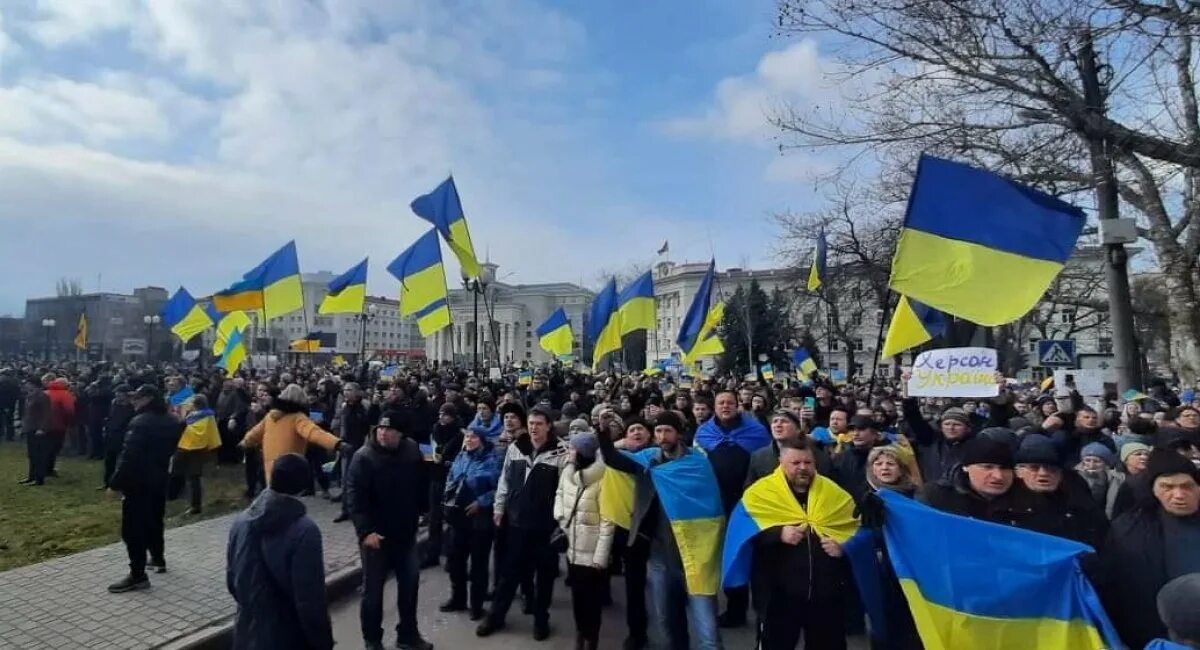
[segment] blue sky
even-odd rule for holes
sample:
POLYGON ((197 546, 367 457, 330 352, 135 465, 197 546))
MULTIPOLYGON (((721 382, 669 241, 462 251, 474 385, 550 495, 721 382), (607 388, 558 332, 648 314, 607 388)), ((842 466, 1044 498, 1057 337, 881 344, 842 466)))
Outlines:
POLYGON ((224 287, 288 239, 296 238, 304 271, 342 271, 366 254, 372 256, 371 292, 391 295, 397 289, 382 269, 425 228, 406 204, 454 171, 480 256, 488 255, 512 281, 596 281, 600 271, 648 261, 665 238, 676 261, 716 257, 721 265, 772 265, 775 236, 768 214, 816 206, 812 175, 829 163, 807 153, 778 154, 766 113, 781 102, 829 104, 834 89, 823 80, 828 63, 819 42, 772 38, 773 1, 625 3, 458 0, 452 2, 339 0, 267 3, 203 0, 148 4, 134 0, 0 0, 0 261, 11 279, 0 287, 0 313, 21 313, 25 297, 51 294, 57 277, 79 277, 87 290, 186 285, 197 296, 224 287))

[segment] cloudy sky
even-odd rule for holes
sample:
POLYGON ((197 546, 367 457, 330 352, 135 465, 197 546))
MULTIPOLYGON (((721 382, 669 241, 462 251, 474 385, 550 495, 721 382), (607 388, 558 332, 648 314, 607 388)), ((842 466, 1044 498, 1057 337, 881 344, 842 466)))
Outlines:
POLYGON ((26 297, 52 294, 57 277, 78 277, 86 290, 185 285, 197 296, 224 287, 288 239, 296 238, 304 271, 340 271, 370 254, 372 293, 396 291, 383 267, 426 228, 408 209, 408 202, 454 172, 480 256, 498 263, 509 281, 595 281, 598 270, 650 259, 665 238, 675 259, 705 260, 714 249, 720 265, 770 265, 775 234, 766 216, 779 210, 811 208, 816 200, 811 175, 824 163, 803 153, 780 156, 764 115, 781 101, 818 104, 831 88, 822 80, 823 51, 817 42, 772 38, 772 0, 652 3, 530 0, 174 0, 0 0, 0 269, 0 313, 20 314, 26 297))

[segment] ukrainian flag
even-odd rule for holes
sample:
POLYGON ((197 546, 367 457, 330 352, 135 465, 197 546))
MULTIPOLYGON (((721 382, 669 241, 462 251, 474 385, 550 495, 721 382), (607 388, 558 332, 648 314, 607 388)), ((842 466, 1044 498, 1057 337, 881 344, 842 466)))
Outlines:
POLYGON ((725 308, 725 302, 716 302, 709 311, 702 326, 697 342, 689 353, 685 354, 684 359, 686 364, 693 365, 697 362, 699 357, 722 354, 725 350, 724 346, 717 329, 723 320, 725 308))
POLYGON ((214 294, 212 298, 216 310, 226 313, 239 310, 261 310, 265 319, 269 320, 303 308, 303 293, 295 244, 292 240, 242 277, 244 278, 224 291, 214 294))
MULTIPOLYGON (((858 532, 859 523, 854 514, 855 503, 852 497, 832 480, 820 475, 815 475, 808 493, 806 506, 801 506, 793 494, 782 468, 778 466, 773 473, 757 481, 746 489, 741 500, 730 515, 722 555, 722 586, 726 588, 742 586, 748 583, 751 575, 754 539, 760 532, 777 526, 806 524, 815 535, 830 537, 842 545, 858 532)), ((810 537, 809 544, 818 543, 816 538, 810 537)))
POLYGON ((328 293, 322 302, 318 310, 318 314, 358 313, 362 313, 365 301, 368 264, 368 259, 364 259, 358 264, 340 276, 334 279, 328 286, 328 293))
POLYGON ((184 287, 180 287, 164 306, 160 314, 165 327, 185 343, 215 324, 208 310, 202 305, 198 303, 184 287))
POLYGON ((809 351, 805 348, 796 348, 792 354, 792 365, 793 371, 797 373, 799 379, 803 380, 810 378, 812 374, 818 372, 819 370, 809 351))
POLYGON ((1053 197, 985 171, 922 154, 893 262, 889 286, 895 291, 944 312, 988 327, 1009 323, 1028 313, 1040 300, 1073 251, 1086 219, 1082 210, 1053 197))
POLYGON ((291 342, 289 345, 289 349, 296 352, 310 353, 314 353, 319 351, 321 347, 321 332, 311 332, 304 337, 291 342))
POLYGON ((618 297, 618 309, 621 320, 621 335, 640 330, 651 330, 656 329, 656 314, 652 273, 647 271, 622 290, 618 297))
POLYGON ((248 356, 241 330, 234 330, 225 346, 223 353, 216 366, 225 369, 227 375, 233 375, 248 356))
POLYGON ((1080 568, 1079 559, 1094 549, 1074 541, 940 512, 889 490, 879 491, 886 510, 884 535, 890 560, 926 650, 955 650, 961 648, 988 650, 1027 650, 1046 649, 1097 650, 1123 647, 1095 592, 1080 568), (964 552, 963 540, 971 540, 970 552, 964 552))
POLYGON ((448 291, 438 238, 438 231, 434 229, 429 231, 396 258, 386 269, 401 281, 400 302, 402 316, 416 316, 421 335, 427 336, 450 324, 450 315, 447 301, 448 291))
POLYGON ((218 449, 222 444, 213 409, 203 409, 190 412, 185 418, 185 429, 177 445, 178 449, 188 451, 206 451, 218 449))
MULTIPOLYGON (((704 454, 689 450, 679 458, 658 464, 652 464, 659 453, 658 448, 648 448, 636 453, 620 452, 633 459, 649 473, 664 513, 669 521, 683 564, 688 595, 715 596, 720 584, 721 548, 725 522, 720 494, 714 471, 704 454)), ((601 490, 601 516, 626 529, 630 527, 634 501, 632 476, 622 474, 610 468, 606 469, 601 490)))
POLYGON ((452 175, 431 192, 414 199, 410 206, 415 214, 434 225, 450 247, 459 261, 464 277, 471 278, 480 278, 481 270, 475 253, 460 199, 452 175))
POLYGON ((236 331, 243 331, 251 326, 251 321, 244 311, 235 311, 227 314, 219 319, 217 323, 217 335, 213 345, 213 354, 219 356, 223 354, 227 346, 228 341, 236 331))
POLYGON ((556 357, 564 355, 570 355, 573 349, 573 337, 569 321, 563 308, 559 307, 549 318, 539 326, 536 330, 540 346, 550 354, 556 357))
POLYGON ((947 317, 941 312, 919 302, 901 295, 890 323, 881 354, 882 358, 889 358, 925 343, 943 334, 947 326, 947 317))
POLYGON ((621 349, 621 321, 620 314, 617 308, 617 295, 615 279, 611 279, 591 303, 586 332, 588 341, 593 345, 593 368, 597 367, 605 354, 621 349))
POLYGON ((815 291, 820 288, 825 274, 827 263, 827 242, 824 228, 822 227, 819 234, 814 251, 813 259, 807 283, 807 289, 810 291, 815 291))
MULTIPOLYGON (((695 358, 707 352, 701 352, 700 348, 710 339, 715 337, 715 328, 723 316, 723 304, 719 302, 720 312, 713 314, 712 297, 715 280, 715 260, 712 260, 704 276, 682 323, 677 342, 688 364, 694 363, 695 358)), ((717 337, 716 343, 720 346, 720 341, 717 337)), ((713 347, 711 343, 707 343, 708 347, 713 347)))

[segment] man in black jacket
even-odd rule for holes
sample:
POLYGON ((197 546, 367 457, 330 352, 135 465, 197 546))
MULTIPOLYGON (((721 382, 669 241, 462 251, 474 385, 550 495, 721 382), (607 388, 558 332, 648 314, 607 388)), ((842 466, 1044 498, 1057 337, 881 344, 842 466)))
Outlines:
POLYGON ((425 499, 420 474, 422 455, 418 446, 401 428, 404 415, 396 411, 387 411, 381 415, 373 437, 355 453, 345 480, 349 512, 362 547, 363 579, 363 598, 360 611, 361 629, 367 650, 382 650, 383 591, 388 575, 394 573, 397 581, 399 620, 397 627, 397 647, 403 650, 432 650, 432 645, 423 639, 418 630, 417 611, 419 572, 416 538, 420 509, 425 499))
POLYGON ((89 443, 88 447, 89 459, 96 460, 103 460, 105 451, 104 438, 104 428, 114 396, 110 375, 101 374, 98 379, 87 388, 86 393, 87 400, 86 417, 86 423, 89 443))
POLYGON ((51 406, 49 398, 44 391, 41 381, 31 375, 24 381, 25 395, 24 410, 21 421, 21 434, 25 437, 27 449, 28 469, 26 477, 18 482, 23 485, 42 486, 49 470, 49 461, 53 444, 49 437, 50 415, 51 406))
MULTIPOLYGON (((805 648, 836 650, 846 648, 846 614, 845 610, 849 573, 840 545, 834 539, 821 537, 804 525, 770 527, 755 536, 751 584, 755 611, 759 613, 761 647, 765 650, 791 650, 796 648, 803 632, 805 648)), ((807 508, 808 493, 817 475, 816 460, 808 440, 798 439, 781 443, 780 462, 796 502, 807 508)))
POLYGON ((851 444, 833 459, 833 480, 858 501, 870 490, 866 480, 866 470, 867 458, 874 447, 886 445, 878 429, 878 425, 869 417, 862 415, 855 415, 850 420, 851 444))
POLYGON ((110 482, 110 490, 122 493, 122 538, 126 546, 130 562, 130 574, 107 589, 116 593, 149 588, 150 583, 146 574, 148 552, 151 557, 150 565, 159 573, 165 573, 163 526, 169 464, 185 426, 183 422, 169 413, 159 390, 152 385, 144 384, 134 393, 132 401, 137 413, 131 421, 110 482))
POLYGON ((113 391, 113 401, 108 410, 108 414, 104 427, 104 481, 101 489, 109 489, 111 479, 124 442, 125 434, 134 415, 134 408, 130 400, 131 388, 126 384, 118 384, 113 391))
POLYGON ((443 502, 447 476, 451 465, 463 445, 463 431, 453 405, 443 404, 439 409, 438 419, 431 432, 431 442, 432 458, 428 465, 428 524, 429 536, 426 543, 422 568, 438 566, 444 548, 443 531, 443 502))
POLYGON ((3 367, 0 371, 0 439, 10 441, 14 440, 14 419, 18 403, 21 398, 21 388, 11 369, 3 367))
POLYGON ((1077 473, 1065 471, 1058 451, 1050 439, 1043 435, 1031 433, 1024 437, 1015 456, 1016 476, 1027 489, 1014 495, 1014 513, 1019 527, 1084 543, 1096 549, 1100 548, 1108 528, 1108 521, 1101 506, 1093 500, 1086 484, 1077 473))
POLYGON ((345 497, 345 487, 348 483, 349 466, 357 450, 364 445, 370 433, 371 426, 368 409, 363 400, 363 393, 357 383, 351 382, 344 385, 343 394, 345 400, 340 413, 340 436, 347 447, 341 453, 343 494, 336 498, 342 502, 342 512, 333 520, 336 524, 350 519, 347 501, 345 497))

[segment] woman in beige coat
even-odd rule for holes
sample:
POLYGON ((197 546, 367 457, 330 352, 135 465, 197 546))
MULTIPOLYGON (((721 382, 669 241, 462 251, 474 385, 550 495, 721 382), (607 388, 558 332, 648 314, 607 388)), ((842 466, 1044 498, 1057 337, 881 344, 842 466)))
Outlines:
POLYGON ((295 384, 289 384, 271 404, 272 408, 262 420, 246 433, 240 445, 246 448, 262 448, 264 471, 268 485, 272 467, 276 459, 284 454, 295 453, 304 456, 308 444, 315 444, 329 451, 337 450, 344 443, 340 438, 322 429, 308 418, 307 396, 302 388, 295 384))
POLYGON ((561 473, 554 506, 554 517, 568 539, 567 561, 571 587, 574 618, 577 630, 576 650, 593 650, 597 648, 601 618, 607 586, 606 571, 614 533, 614 524, 600 517, 600 495, 605 466, 597 454, 599 443, 595 433, 588 431, 574 434, 570 439, 570 460, 561 473))

